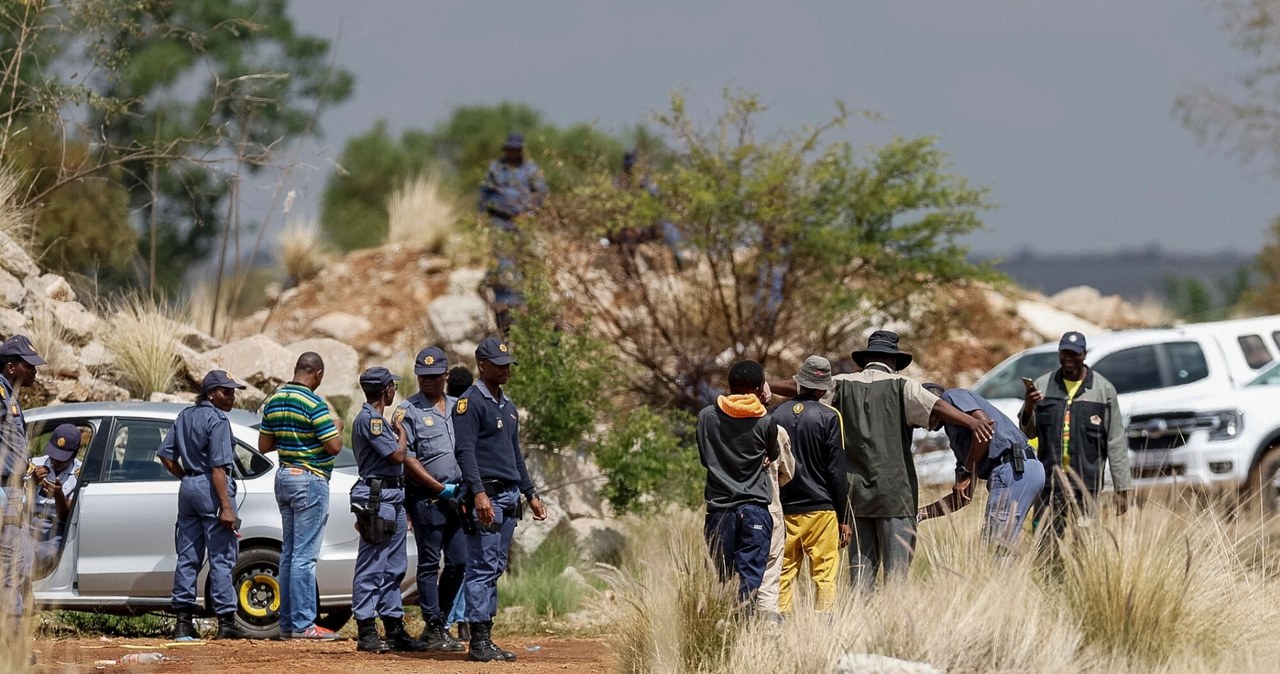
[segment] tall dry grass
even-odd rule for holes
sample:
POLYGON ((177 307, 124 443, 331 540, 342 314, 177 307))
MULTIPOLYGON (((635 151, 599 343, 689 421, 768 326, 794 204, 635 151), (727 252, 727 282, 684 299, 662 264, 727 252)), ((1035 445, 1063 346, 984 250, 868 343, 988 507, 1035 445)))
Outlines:
POLYGON ((283 228, 277 238, 276 253, 277 261, 294 284, 310 279, 332 262, 335 256, 332 246, 326 241, 317 223, 313 220, 293 220, 283 228))
POLYGON ((403 243, 423 248, 434 255, 443 252, 448 241, 456 229, 462 210, 456 197, 448 191, 438 174, 430 172, 423 175, 408 179, 388 200, 389 220, 387 238, 387 243, 403 243))
POLYGON ((31 252, 34 230, 32 226, 32 214, 29 208, 24 205, 22 181, 14 170, 5 168, 0 170, 0 234, 6 235, 26 251, 31 252))
POLYGON ((613 632, 621 671, 794 674, 830 671, 842 653, 871 653, 927 663, 947 672, 1271 672, 1280 658, 1280 581, 1259 572, 1235 552, 1263 540, 1256 524, 1226 522, 1210 514, 1184 514, 1151 506, 1123 517, 1098 520, 1063 545, 1060 560, 1052 562, 1031 546, 1019 556, 997 553, 980 540, 981 503, 948 517, 923 524, 911 580, 864 596, 852 591, 843 572, 836 610, 831 615, 816 614, 803 592, 795 613, 780 626, 757 620, 740 622, 722 612, 732 604, 732 591, 717 582, 706 561, 698 515, 684 514, 637 526, 633 560, 615 582, 623 607, 613 632))
POLYGON ((170 316, 170 310, 152 301, 138 297, 127 297, 116 302, 111 306, 106 328, 102 336, 103 343, 116 357, 115 367, 121 383, 135 398, 146 399, 154 392, 167 392, 174 381, 179 363, 177 352, 177 323, 181 318, 170 316))
POLYGON ((75 368, 76 362, 73 350, 69 347, 70 333, 57 320, 48 308, 33 312, 28 335, 37 353, 47 361, 46 371, 58 374, 72 372, 75 368))

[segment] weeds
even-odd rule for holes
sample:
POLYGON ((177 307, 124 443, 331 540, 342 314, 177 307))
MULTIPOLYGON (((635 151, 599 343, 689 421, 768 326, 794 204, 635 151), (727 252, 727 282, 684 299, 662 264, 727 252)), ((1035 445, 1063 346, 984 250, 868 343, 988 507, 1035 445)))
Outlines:
POLYGON ((145 614, 137 616, 125 616, 101 613, 59 610, 42 613, 38 633, 45 637, 78 637, 98 635, 105 635, 115 637, 168 638, 173 632, 173 619, 159 614, 145 614))
POLYGON ((332 261, 333 255, 331 247, 324 239, 317 224, 313 221, 305 220, 296 220, 291 222, 280 232, 277 242, 277 260, 293 284, 296 284, 314 277, 332 261))
POLYGON ((407 180, 404 185, 391 196, 388 203, 389 220, 387 238, 387 243, 403 243, 420 247, 435 255, 441 253, 455 229, 461 213, 461 209, 455 197, 448 193, 438 175, 430 173, 407 180))
POLYGON ((0 171, 0 234, 5 235, 25 251, 29 253, 33 245, 33 232, 30 209, 22 205, 22 182, 14 170, 4 169, 0 171))
POLYGON ((52 311, 45 307, 32 312, 30 329, 28 335, 36 351, 47 361, 47 370, 59 374, 75 372, 77 364, 74 354, 68 345, 70 334, 57 320, 52 311))
MULTIPOLYGON (((580 563, 572 536, 561 530, 556 530, 531 554, 514 558, 508 571, 499 581, 499 593, 503 607, 522 606, 521 617, 530 624, 524 625, 525 630, 577 611, 590 589, 577 577, 565 573, 568 567, 576 568, 580 563)), ((519 630, 522 626, 518 624, 502 626, 508 631, 519 630)))
POLYGON ((102 337, 104 344, 116 357, 116 368, 122 383, 134 398, 146 399, 152 392, 167 392, 174 379, 179 362, 176 354, 177 330, 175 321, 167 316, 164 308, 151 301, 134 297, 123 299, 115 304, 102 337))

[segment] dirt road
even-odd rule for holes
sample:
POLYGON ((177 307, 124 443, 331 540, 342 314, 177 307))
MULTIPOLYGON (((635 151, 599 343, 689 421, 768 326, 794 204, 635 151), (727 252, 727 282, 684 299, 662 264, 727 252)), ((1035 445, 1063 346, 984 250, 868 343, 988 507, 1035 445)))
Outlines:
POLYGON ((329 643, 268 641, 203 642, 197 645, 173 645, 157 639, 111 639, 85 638, 69 640, 41 640, 36 643, 39 663, 33 671, 51 674, 69 672, 252 672, 323 674, 327 673, 362 674, 413 672, 469 672, 496 671, 535 674, 562 672, 604 673, 611 670, 612 657, 603 641, 594 639, 546 639, 510 638, 498 640, 499 644, 518 654, 520 661, 510 664, 486 664, 465 662, 465 654, 396 654, 374 655, 354 652, 355 642, 349 640, 329 643), (105 664, 127 653, 161 652, 167 660, 154 664, 105 664))

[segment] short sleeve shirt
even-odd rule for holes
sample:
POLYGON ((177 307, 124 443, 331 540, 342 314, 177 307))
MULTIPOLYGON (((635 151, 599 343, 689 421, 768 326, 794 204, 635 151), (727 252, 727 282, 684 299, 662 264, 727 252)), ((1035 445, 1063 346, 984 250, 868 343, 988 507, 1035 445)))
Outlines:
POLYGON ((394 414, 401 422, 405 430, 408 451, 414 455, 432 477, 441 482, 460 482, 461 472, 455 454, 455 437, 452 412, 457 402, 456 398, 445 396, 445 407, 443 411, 428 401, 420 392, 411 396, 400 404, 394 414))
POLYGON ((206 474, 214 467, 229 467, 234 461, 233 439, 227 417, 210 402, 205 400, 180 412, 171 430, 166 436, 157 452, 157 456, 178 462, 189 476, 206 474))
POLYGON ((399 477, 403 475, 403 464, 393 463, 389 458, 398 448, 397 434, 389 420, 384 417, 369 403, 364 403, 353 424, 352 431, 352 441, 360 478, 371 478, 399 477))
POLYGON ((265 402, 260 433, 275 438, 275 447, 280 457, 281 466, 292 466, 302 468, 328 479, 332 471, 336 457, 325 452, 324 443, 340 435, 324 400, 307 387, 291 382, 281 387, 265 402))
MULTIPOLYGON (((48 493, 42 488, 36 488, 32 513, 33 535, 39 540, 47 540, 55 533, 58 520, 56 496, 48 493)), ((67 465, 63 472, 56 474, 51 460, 46 455, 32 458, 31 467, 42 466, 49 468, 49 480, 59 483, 65 497, 70 498, 76 491, 82 463, 79 459, 75 459, 67 465)))
MULTIPOLYGON (((966 389, 950 389, 943 394, 942 399, 966 414, 981 409, 994 423, 993 438, 990 444, 986 458, 998 458, 1007 451, 1013 449, 1025 449, 1028 445, 1028 441, 1015 422, 1002 413, 982 397, 966 389)), ((972 433, 969 429, 946 424, 944 428, 952 450, 961 466, 966 461, 972 444, 972 433)))

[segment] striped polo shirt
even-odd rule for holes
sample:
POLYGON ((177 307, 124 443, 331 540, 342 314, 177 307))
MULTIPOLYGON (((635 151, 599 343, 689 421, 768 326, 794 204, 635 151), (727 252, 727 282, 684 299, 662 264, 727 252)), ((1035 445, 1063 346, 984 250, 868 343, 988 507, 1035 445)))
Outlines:
POLYGON ((280 457, 281 465, 303 468, 328 479, 332 471, 336 458, 324 450, 323 443, 340 435, 326 403, 310 389, 292 381, 279 389, 266 401, 259 433, 275 437, 275 447, 280 457))

